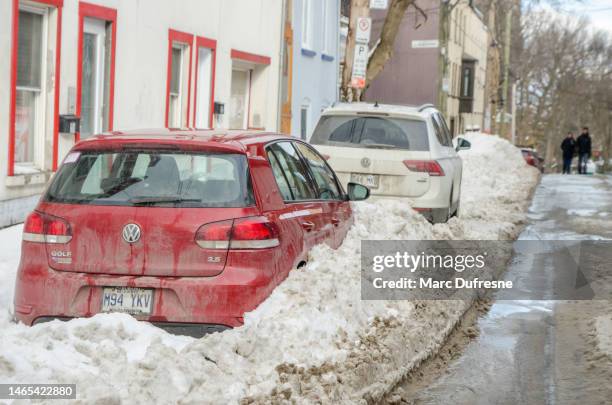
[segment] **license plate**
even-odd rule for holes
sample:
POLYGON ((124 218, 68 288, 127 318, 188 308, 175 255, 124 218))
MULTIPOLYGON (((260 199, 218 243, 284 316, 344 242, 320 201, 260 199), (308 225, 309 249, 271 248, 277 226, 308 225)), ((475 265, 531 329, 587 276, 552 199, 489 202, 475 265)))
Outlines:
POLYGON ((153 301, 153 290, 149 289, 122 287, 107 287, 103 289, 102 300, 102 312, 117 312, 126 313, 134 315, 150 315, 152 311, 153 301))
POLYGON ((371 174, 367 174, 351 173, 351 182, 359 183, 369 188, 375 189, 379 187, 379 175, 371 174))

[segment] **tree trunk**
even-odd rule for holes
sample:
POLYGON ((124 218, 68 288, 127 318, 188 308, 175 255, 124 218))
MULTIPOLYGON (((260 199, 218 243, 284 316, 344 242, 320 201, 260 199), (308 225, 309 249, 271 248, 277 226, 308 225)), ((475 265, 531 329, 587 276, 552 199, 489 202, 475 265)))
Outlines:
POLYGON ((376 48, 369 59, 368 64, 366 78, 366 87, 380 74, 388 60, 392 57, 393 53, 395 40, 407 9, 416 0, 392 0, 380 34, 380 39, 376 48))

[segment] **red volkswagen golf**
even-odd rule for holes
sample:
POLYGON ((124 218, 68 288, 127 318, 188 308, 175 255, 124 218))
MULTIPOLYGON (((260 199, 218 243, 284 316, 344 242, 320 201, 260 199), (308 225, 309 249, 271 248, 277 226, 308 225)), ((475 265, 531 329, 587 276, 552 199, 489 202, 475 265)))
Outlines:
POLYGON ((77 144, 66 157, 34 212, 28 217, 24 226, 21 260, 16 283, 15 318, 29 325, 49 320, 91 316, 101 312, 125 312, 175 332, 196 335, 242 325, 244 313, 255 309, 290 272, 306 262, 309 249, 322 242, 336 249, 341 243, 353 221, 349 200, 362 200, 369 196, 368 188, 350 183, 347 195, 327 163, 311 146, 297 139, 273 134, 234 132, 162 131, 123 132, 97 136, 77 144))

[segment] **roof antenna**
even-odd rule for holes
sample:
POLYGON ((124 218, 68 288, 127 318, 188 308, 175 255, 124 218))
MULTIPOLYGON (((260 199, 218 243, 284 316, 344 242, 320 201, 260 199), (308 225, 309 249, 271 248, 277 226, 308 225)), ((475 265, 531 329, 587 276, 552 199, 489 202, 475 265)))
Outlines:
POLYGON ((378 108, 379 106, 378 101, 375 101, 374 107, 378 108))

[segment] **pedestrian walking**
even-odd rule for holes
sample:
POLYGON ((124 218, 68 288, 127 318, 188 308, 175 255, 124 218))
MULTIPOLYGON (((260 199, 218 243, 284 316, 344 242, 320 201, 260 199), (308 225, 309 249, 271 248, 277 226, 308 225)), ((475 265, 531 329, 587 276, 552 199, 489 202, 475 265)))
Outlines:
POLYGON ((572 132, 569 132, 566 137, 561 144, 562 153, 563 157, 563 169, 562 174, 571 174, 571 166, 575 151, 576 151, 576 141, 572 132))
POLYGON ((578 159, 579 157, 578 166, 578 174, 586 174, 587 170, 587 163, 591 155, 591 138, 588 127, 583 127, 582 134, 578 137, 576 142, 578 151, 578 159))

